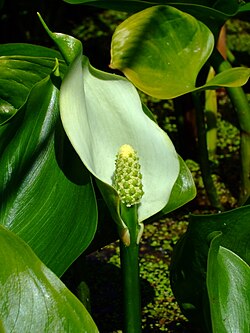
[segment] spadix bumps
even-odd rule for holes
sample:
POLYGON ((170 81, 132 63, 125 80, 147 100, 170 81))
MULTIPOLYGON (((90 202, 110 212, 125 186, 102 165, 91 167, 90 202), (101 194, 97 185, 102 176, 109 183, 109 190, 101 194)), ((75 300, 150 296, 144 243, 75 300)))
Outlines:
POLYGON ((117 155, 116 162, 116 167, 114 177, 114 186, 118 193, 121 201, 128 207, 139 203, 143 194, 142 185, 142 176, 140 172, 140 167, 139 160, 135 151, 130 145, 126 144, 121 146, 117 155))

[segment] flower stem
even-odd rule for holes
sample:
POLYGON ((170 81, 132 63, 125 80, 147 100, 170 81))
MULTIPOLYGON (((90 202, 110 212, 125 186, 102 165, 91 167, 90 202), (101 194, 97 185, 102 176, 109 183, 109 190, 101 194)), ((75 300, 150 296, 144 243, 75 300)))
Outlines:
POLYGON ((130 245, 128 246, 124 245, 122 241, 120 241, 120 255, 122 275, 123 287, 123 296, 124 316, 123 333, 141 333, 141 300, 140 287, 139 264, 139 245, 137 241, 138 232, 139 232, 138 228, 137 205, 133 205, 132 207, 126 207, 123 203, 121 206, 121 214, 122 218, 127 226, 129 230, 130 236, 130 245))
MULTIPOLYGON (((250 176, 249 178, 250 170, 250 153, 249 155, 250 147, 250 106, 246 95, 242 87, 227 87, 226 89, 233 105, 237 113, 241 134, 241 144, 240 148, 241 158, 241 190, 240 194, 239 203, 242 204, 249 198, 250 192, 250 176)), ((229 62, 224 59, 219 52, 215 50, 211 57, 211 63, 215 70, 219 73, 231 68, 232 67, 229 62)))
POLYGON ((219 199, 215 185, 213 181, 212 176, 209 159, 207 144, 207 139, 206 135, 207 135, 205 123, 204 106, 201 100, 201 93, 194 93, 192 94, 195 107, 196 115, 197 130, 198 144, 198 150, 200 161, 200 166, 203 180, 206 191, 210 202, 212 206, 218 209, 223 209, 219 199))

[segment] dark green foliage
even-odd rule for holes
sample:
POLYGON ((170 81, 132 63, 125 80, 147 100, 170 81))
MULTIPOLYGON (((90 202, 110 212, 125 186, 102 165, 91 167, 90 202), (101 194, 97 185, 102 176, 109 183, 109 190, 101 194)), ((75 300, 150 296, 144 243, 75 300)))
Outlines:
MULTIPOLYGON (((216 234, 216 232, 221 232, 219 245, 229 249, 243 259, 248 265, 250 262, 250 253, 249 242, 250 226, 249 222, 250 212, 250 206, 245 206, 228 212, 211 215, 191 215, 189 225, 186 233, 183 238, 179 241, 176 247, 172 262, 171 271, 171 284, 175 295, 183 311, 189 319, 203 326, 209 332, 211 332, 211 322, 206 288, 208 269, 208 253, 211 240, 216 234)), ((247 316, 247 313, 243 312, 242 317, 247 316)), ((241 319, 235 318, 236 322, 241 319)), ((236 296, 237 298, 237 290, 235 290, 236 296)))

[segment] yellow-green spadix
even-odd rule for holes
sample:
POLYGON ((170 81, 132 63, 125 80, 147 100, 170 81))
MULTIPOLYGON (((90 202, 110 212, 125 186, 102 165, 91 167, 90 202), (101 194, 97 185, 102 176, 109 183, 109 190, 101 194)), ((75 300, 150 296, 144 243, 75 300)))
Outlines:
POLYGON ((114 176, 114 186, 118 193, 120 199, 128 208, 136 204, 139 204, 143 195, 142 175, 140 171, 140 165, 138 156, 134 149, 129 144, 125 144, 120 147, 117 155, 116 162, 116 166, 114 176))

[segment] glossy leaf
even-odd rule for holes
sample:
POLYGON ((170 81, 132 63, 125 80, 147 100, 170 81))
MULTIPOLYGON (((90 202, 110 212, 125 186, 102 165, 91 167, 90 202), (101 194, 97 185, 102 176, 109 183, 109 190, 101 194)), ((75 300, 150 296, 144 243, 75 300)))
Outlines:
POLYGON ((82 52, 82 46, 81 42, 70 36, 65 34, 59 33, 52 33, 49 29, 39 13, 38 12, 38 16, 43 26, 50 37, 55 43, 58 47, 61 53, 67 64, 69 64, 74 61, 74 60, 78 54, 82 52))
MULTIPOLYGON (((26 44, 2 44, 0 47, 0 123, 4 121, 14 114, 19 107, 24 103, 33 85, 50 74, 54 66, 56 57, 61 58, 60 54, 54 50, 39 46, 26 44)), ((61 71, 64 72, 65 67, 63 66, 61 61, 61 71)))
POLYGON ((200 87, 196 87, 196 80, 200 70, 208 59, 214 46, 214 39, 210 30, 202 23, 193 17, 170 6, 155 6, 135 14, 130 17, 117 27, 112 39, 111 52, 111 67, 122 71, 126 76, 134 85, 147 94, 158 98, 167 99, 173 98, 189 92, 193 92, 208 89, 215 89, 222 86, 231 87, 241 86, 246 83, 250 75, 250 70, 246 68, 236 68, 228 70, 214 77, 210 82, 200 87))
POLYGON ((249 332, 250 296, 250 268, 248 264, 233 252, 224 247, 220 246, 220 236, 213 239, 210 248, 208 258, 207 281, 207 285, 210 304, 213 332, 223 333, 232 332, 249 332))
POLYGON ((236 67, 224 71, 218 74, 213 78, 210 80, 203 86, 193 91, 197 91, 207 89, 215 89, 221 87, 238 87, 244 85, 248 80, 250 76, 250 69, 248 68, 240 67, 236 67))
POLYGON ((7 43, 5 44, 1 44, 0 47, 0 55, 3 56, 21 56, 45 58, 44 61, 47 58, 57 58, 62 60, 63 59, 61 55, 58 51, 54 49, 32 44, 24 43, 7 43))
MULTIPOLYGON (((98 71, 89 64, 88 59, 79 52, 71 64, 68 72, 65 76, 61 87, 60 102, 60 110, 64 128, 71 142, 82 161, 91 173, 96 177, 98 185, 111 211, 113 217, 121 229, 126 227, 120 217, 119 208, 120 203, 117 192, 113 187, 113 175, 115 168, 115 157, 121 145, 130 144, 137 151, 140 161, 143 178, 144 194, 138 209, 139 220, 142 221, 158 212, 165 207, 170 198, 172 190, 180 170, 179 160, 173 145, 167 135, 144 112, 138 93, 132 84, 122 77, 98 71)), ((77 49, 80 42, 72 38, 71 42, 62 35, 49 33, 59 46, 63 54, 67 54, 67 48, 77 49), (62 42, 68 40, 64 44, 58 41, 61 36, 62 42)), ((191 190, 184 200, 192 200, 195 190, 191 190)), ((193 181, 186 181, 194 188, 193 181)), ((190 173, 186 173, 187 178, 191 178, 190 173)))
POLYGON ((156 6, 144 10, 131 16, 118 26, 112 38, 111 51, 111 67, 122 71, 132 83, 145 93, 158 98, 172 98, 186 93, 194 89, 197 76, 200 70, 207 60, 211 53, 214 45, 214 39, 212 34, 206 26, 193 17, 174 8, 169 6, 156 6))
POLYGON ((87 311, 82 304, 50 270, 41 262, 28 245, 13 233, 0 226, 0 296, 0 314, 1 312, 0 329, 1 332, 14 332, 18 333, 31 332, 41 332, 46 333, 53 332, 70 333, 68 332, 97 333, 98 329, 87 311))
POLYGON ((46 265, 50 267, 56 274, 61 275, 68 267, 86 248, 94 237, 97 221, 97 212, 94 194, 89 174, 85 169, 69 143, 63 130, 60 122, 58 101, 59 97, 59 89, 51 82, 59 78, 53 74, 35 85, 32 89, 26 103, 15 115, 0 127, 0 132, 9 138, 2 147, 0 158, 0 223, 23 238, 46 265))
POLYGON ((243 259, 246 263, 250 264, 250 248, 249 244, 250 228, 249 219, 250 221, 250 206, 245 206, 225 213, 206 215, 191 215, 187 232, 184 236, 177 244, 174 254, 171 267, 171 277, 172 289, 179 304, 184 313, 188 318, 197 322, 202 325, 209 325, 210 315, 207 308, 206 312, 202 310, 208 303, 206 287, 206 276, 209 245, 209 241, 213 232, 223 232, 220 241, 220 245, 232 251, 243 259))

